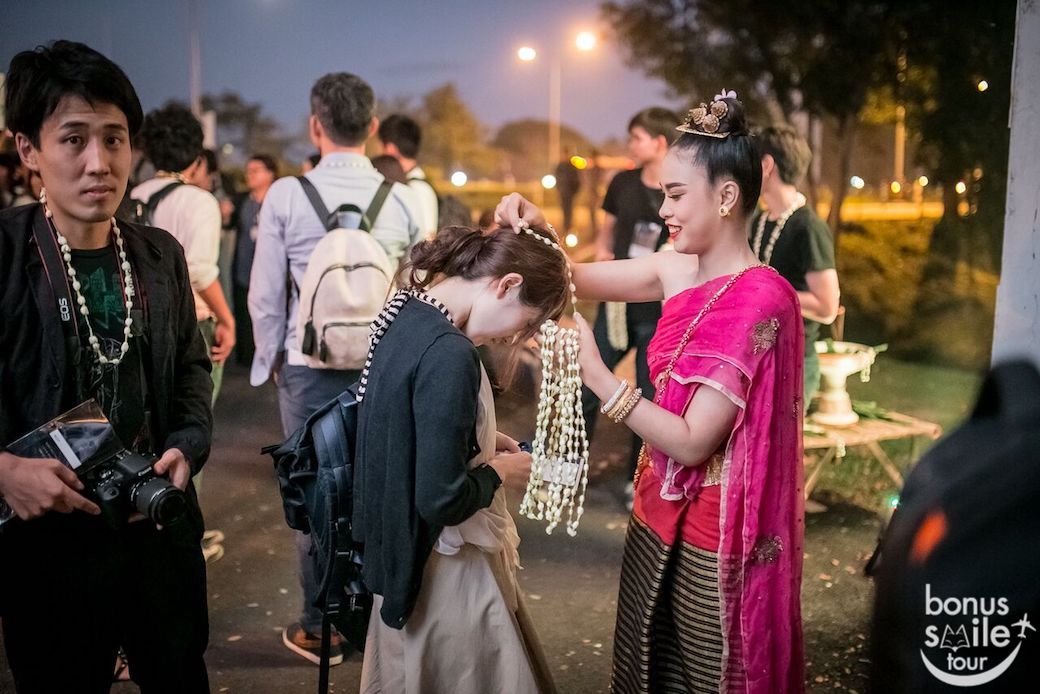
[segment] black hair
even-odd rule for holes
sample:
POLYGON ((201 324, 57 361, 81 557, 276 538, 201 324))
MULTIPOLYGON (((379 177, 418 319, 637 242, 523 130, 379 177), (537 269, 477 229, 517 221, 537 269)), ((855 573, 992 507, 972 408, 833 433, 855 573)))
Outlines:
POLYGON ((149 112, 145 119, 142 133, 146 154, 158 171, 180 172, 187 168, 204 153, 203 143, 204 137, 201 124, 187 107, 177 103, 170 103, 163 107, 149 112))
POLYGON ((407 184, 407 177, 405 172, 399 161, 396 157, 389 155, 380 155, 371 158, 371 162, 374 168, 387 180, 393 183, 407 184))
POLYGON ((209 148, 205 148, 202 152, 202 155, 207 165, 207 171, 211 174, 219 173, 219 165, 217 155, 215 151, 209 148))
POLYGON ((422 134, 420 125, 412 118, 403 114, 392 114, 382 121, 378 130, 378 136, 381 142, 394 144, 402 156, 408 159, 416 159, 421 145, 422 134))
POLYGON ((264 167, 268 169, 275 178, 278 178, 278 161, 272 156, 265 153, 258 153, 250 156, 248 161, 259 161, 264 167))
POLYGON ((91 104, 108 103, 122 111, 127 120, 131 140, 141 128, 143 117, 141 105, 135 89, 121 68, 102 54, 81 43, 60 40, 30 51, 22 51, 12 58, 6 77, 5 113, 8 127, 14 133, 21 133, 29 138, 35 147, 40 147, 39 134, 43 123, 56 109, 62 98, 68 95, 78 96, 91 104))
POLYGON ((679 119, 676 113, 669 109, 661 107, 650 107, 642 110, 633 116, 628 125, 628 132, 637 127, 644 129, 652 138, 663 137, 670 140, 679 119))
MULTIPOLYGON (((741 199, 740 206, 745 217, 750 216, 755 210, 761 191, 762 177, 761 154, 755 138, 750 134, 743 106, 735 97, 718 100, 726 104, 726 114, 718 119, 717 129, 711 132, 726 137, 713 137, 704 134, 685 132, 678 137, 671 146, 678 151, 691 154, 694 165, 705 167, 709 183, 714 184, 721 178, 731 178, 739 187, 741 199)), ((696 127, 687 122, 688 127, 696 127)))
POLYGON ((358 146, 366 140, 375 109, 375 99, 373 89, 361 78, 349 73, 331 73, 322 77, 313 85, 310 96, 311 112, 318 120, 331 140, 341 146, 358 146))
POLYGON ((795 129, 787 125, 777 125, 765 128, 758 134, 757 139, 763 156, 768 154, 773 157, 781 180, 788 185, 796 185, 801 182, 808 170, 812 157, 812 153, 807 142, 799 135, 795 129))
POLYGON ((322 157, 320 153, 313 153, 307 159, 313 169, 315 167, 320 163, 322 157))

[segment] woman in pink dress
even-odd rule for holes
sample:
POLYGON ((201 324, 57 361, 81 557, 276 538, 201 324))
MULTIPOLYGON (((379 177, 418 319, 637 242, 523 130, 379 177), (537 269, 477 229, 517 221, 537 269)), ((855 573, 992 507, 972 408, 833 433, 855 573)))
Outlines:
MULTIPOLYGON (((647 356, 656 391, 651 399, 617 378, 602 362, 589 326, 577 316, 582 338, 580 358, 584 383, 605 403, 602 410, 646 441, 636 476, 634 507, 623 558, 611 686, 613 692, 799 692, 805 688, 800 606, 803 528, 801 446, 803 329, 796 292, 773 270, 759 263, 749 247, 746 228, 761 189, 761 157, 746 124, 742 105, 730 91, 691 111, 664 163, 661 183, 667 198, 660 209, 675 250, 636 259, 574 266, 578 296, 605 301, 664 301, 663 312, 647 356)), ((515 226, 544 224, 542 212, 516 194, 505 197, 497 212, 500 223, 515 226)))

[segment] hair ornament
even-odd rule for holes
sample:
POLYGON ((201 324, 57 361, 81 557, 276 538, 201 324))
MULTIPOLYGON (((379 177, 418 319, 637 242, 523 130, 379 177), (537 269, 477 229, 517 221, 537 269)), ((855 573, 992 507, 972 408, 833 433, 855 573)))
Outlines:
POLYGON ((685 120, 676 129, 682 132, 722 139, 730 134, 728 130, 720 132, 724 120, 729 113, 729 105, 723 100, 729 98, 736 99, 736 92, 723 89, 721 93, 716 95, 710 104, 701 103, 699 107, 690 110, 685 120))

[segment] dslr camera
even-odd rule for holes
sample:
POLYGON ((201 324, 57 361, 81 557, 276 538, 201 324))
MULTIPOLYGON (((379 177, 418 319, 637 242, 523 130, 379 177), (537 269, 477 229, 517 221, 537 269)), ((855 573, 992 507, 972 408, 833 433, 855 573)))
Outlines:
MULTIPOLYGON (((105 520, 114 530, 122 527, 135 510, 159 525, 175 524, 188 510, 187 496, 168 480, 155 474, 152 466, 156 460, 125 449, 96 401, 89 400, 29 433, 6 447, 9 452, 26 458, 54 458, 74 470, 84 486, 84 495, 98 505, 105 520)), ((14 517, 13 510, 0 499, 0 525, 14 517)))

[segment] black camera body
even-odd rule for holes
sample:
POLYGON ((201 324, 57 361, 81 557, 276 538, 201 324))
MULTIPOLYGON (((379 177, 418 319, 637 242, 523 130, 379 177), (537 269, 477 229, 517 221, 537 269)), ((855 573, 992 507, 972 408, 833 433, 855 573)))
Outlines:
POLYGON ((152 465, 156 462, 140 455, 124 450, 108 459, 93 465, 84 471, 77 471, 85 487, 86 495, 97 503, 101 510, 102 516, 111 527, 118 528, 125 524, 130 515, 136 511, 160 525, 171 525, 184 515, 188 507, 186 495, 168 480, 155 474, 152 465))
MULTIPOLYGON (((55 459, 74 471, 85 487, 84 494, 98 505, 106 522, 114 529, 122 528, 135 510, 159 525, 172 525, 185 515, 189 505, 187 495, 168 480, 155 474, 152 466, 156 459, 128 451, 119 440, 114 429, 95 400, 91 399, 33 430, 6 447, 10 453, 28 458, 55 459)), ((0 497, 0 526, 14 518, 14 511, 0 497)))

